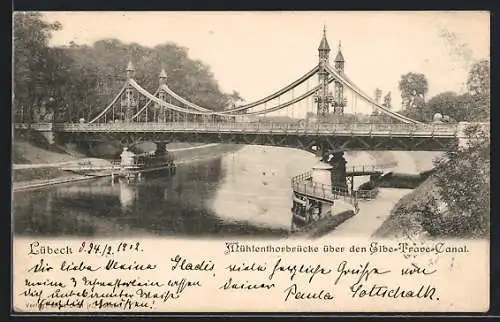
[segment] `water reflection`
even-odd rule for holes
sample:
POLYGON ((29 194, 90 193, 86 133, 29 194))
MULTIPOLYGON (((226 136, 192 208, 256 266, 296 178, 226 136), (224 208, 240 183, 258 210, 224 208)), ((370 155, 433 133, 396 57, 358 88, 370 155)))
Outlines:
POLYGON ((106 184, 105 179, 98 182, 93 182, 88 185, 83 185, 56 187, 54 194, 47 194, 50 198, 54 195, 60 198, 73 199, 79 200, 83 198, 93 202, 101 200, 104 201, 107 199, 111 201, 117 197, 119 201, 122 210, 125 210, 133 205, 138 196, 139 187, 133 184, 128 183, 125 178, 119 178, 114 181, 110 181, 111 185, 106 184))
MULTIPOLYGON (((291 199, 290 178, 311 168, 317 161, 314 155, 301 150, 258 146, 246 146, 237 151, 209 161, 200 161, 179 166, 175 176, 161 175, 144 177, 141 183, 128 183, 124 180, 119 180, 112 184, 110 178, 50 187, 44 189, 15 193, 13 202, 14 230, 17 235, 40 236, 126 236, 137 235, 170 236, 220 236, 284 237, 289 236, 291 199)), ((347 153, 346 158, 350 165, 377 163, 367 152, 347 153)), ((369 179, 356 178, 355 186, 369 179)))
POLYGON ((112 184, 109 178, 47 188, 47 189, 15 193, 13 207, 15 233, 20 235, 75 236, 100 236, 145 235, 195 235, 199 236, 220 235, 239 235, 284 236, 288 235, 288 230, 254 225, 236 220, 225 220, 218 216, 210 206, 221 181, 227 174, 221 158, 180 166, 175 176, 145 177, 142 182, 128 183, 123 179, 112 184))

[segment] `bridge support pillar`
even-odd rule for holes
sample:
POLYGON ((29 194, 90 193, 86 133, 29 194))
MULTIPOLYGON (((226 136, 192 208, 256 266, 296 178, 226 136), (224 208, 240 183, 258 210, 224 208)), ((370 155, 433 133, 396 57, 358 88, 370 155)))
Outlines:
POLYGON ((158 155, 162 155, 166 154, 167 150, 166 147, 166 143, 164 142, 155 142, 156 146, 156 147, 155 153, 158 155))
POLYGON ((340 188, 343 189, 347 189, 346 165, 347 162, 344 157, 344 151, 332 151, 328 153, 328 158, 326 161, 332 166, 331 173, 331 183, 332 187, 340 188))
POLYGON ((350 185, 350 192, 352 193, 354 190, 354 175, 352 175, 347 177, 346 176, 346 181, 347 185, 350 185))
POLYGON ((40 131, 41 135, 45 138, 50 145, 55 144, 55 135, 53 131, 40 131))

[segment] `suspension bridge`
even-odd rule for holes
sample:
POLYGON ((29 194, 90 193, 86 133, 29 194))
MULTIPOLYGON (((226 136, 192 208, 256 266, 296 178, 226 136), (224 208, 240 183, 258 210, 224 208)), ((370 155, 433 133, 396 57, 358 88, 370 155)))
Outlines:
MULTIPOLYGON (((318 64, 289 84, 261 99, 238 106, 201 106, 177 93, 169 86, 167 73, 161 69, 157 90, 151 92, 142 87, 135 78, 135 69, 131 61, 127 65, 125 82, 112 101, 92 118, 75 123, 68 122, 36 123, 16 123, 15 128, 19 130, 35 130, 45 136, 50 143, 56 140, 67 142, 118 141, 126 148, 142 141, 155 142, 158 152, 165 152, 167 143, 174 141, 278 146, 297 148, 320 154, 327 167, 293 177, 291 183, 293 194, 292 227, 309 223, 316 215, 320 216, 340 200, 348 201, 358 211, 358 199, 374 199, 376 190, 354 190, 354 176, 370 176, 370 180, 383 174, 389 167, 375 168, 348 168, 343 154, 345 150, 385 150, 444 151, 466 142, 466 123, 423 123, 393 111, 368 95, 347 76, 340 41, 335 59, 330 63, 330 47, 324 29, 318 50, 318 64), (357 121, 358 103, 384 116, 385 124, 370 117, 364 122, 357 121)), ((481 124, 484 128, 489 136, 489 124, 481 124)))
POLYGON ((131 145, 139 141, 155 142, 161 150, 166 143, 176 141, 214 143, 232 143, 280 146, 304 149, 310 151, 325 151, 335 149, 372 150, 413 150, 444 151, 457 144, 463 136, 464 124, 422 123, 395 112, 373 99, 358 87, 347 75, 340 41, 337 54, 332 64, 330 60, 330 49, 325 29, 318 50, 318 64, 294 81, 268 96, 247 104, 225 108, 210 106, 202 107, 178 94, 169 86, 166 72, 162 69, 159 75, 158 89, 152 93, 143 88, 135 79, 135 69, 131 61, 126 68, 126 79, 121 89, 110 103, 90 121, 81 120, 77 123, 15 123, 15 129, 30 129, 42 132, 51 142, 55 137, 73 141, 93 141, 116 140, 125 145, 131 145), (388 123, 372 122, 359 123, 344 117, 347 113, 356 115, 358 102, 378 111, 389 119, 388 123), (287 120, 276 121, 279 116, 287 120))

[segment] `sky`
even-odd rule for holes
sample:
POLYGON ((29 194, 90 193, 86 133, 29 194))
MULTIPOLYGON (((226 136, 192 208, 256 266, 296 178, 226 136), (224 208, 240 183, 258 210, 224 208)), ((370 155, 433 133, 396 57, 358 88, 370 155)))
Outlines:
MULTIPOLYGON (((489 12, 452 12, 372 12, 326 11, 308 12, 304 11, 264 12, 58 12, 43 12, 46 20, 61 22, 63 29, 53 34, 51 45, 65 45, 72 41, 81 44, 90 44, 102 38, 116 38, 126 42, 134 42, 150 47, 170 41, 187 48, 190 58, 201 60, 208 65, 224 91, 229 92, 236 89, 247 102, 264 97, 290 83, 318 64, 318 46, 325 26, 327 31, 327 38, 332 49, 330 61, 334 59, 340 40, 345 61, 345 73, 365 92, 373 96, 377 87, 386 92, 391 91, 394 108, 398 109, 401 103, 398 85, 401 75, 410 72, 425 73, 429 84, 428 98, 443 91, 463 92, 468 70, 474 61, 489 58, 490 44, 489 12)), ((361 112, 372 108, 353 104, 361 112)), ((346 92, 347 101, 354 102, 354 97, 346 92)))

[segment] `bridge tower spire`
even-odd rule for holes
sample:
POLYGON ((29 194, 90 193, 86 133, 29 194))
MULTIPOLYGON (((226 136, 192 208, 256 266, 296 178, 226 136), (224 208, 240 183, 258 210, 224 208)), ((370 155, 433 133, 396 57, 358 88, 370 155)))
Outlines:
MULTIPOLYGON (((125 109, 124 116, 124 122, 130 122, 136 108, 137 108, 137 101, 134 90, 131 84, 128 82, 125 95, 125 99, 121 101, 122 110, 125 109)), ((129 81, 134 78, 135 74, 135 69, 133 65, 131 59, 127 65, 126 71, 127 81, 129 81)))
POLYGON ((329 59, 330 47, 327 40, 326 35, 326 25, 323 29, 323 35, 319 47, 318 46, 319 64, 318 62, 319 69, 318 73, 319 77, 320 87, 318 91, 314 97, 314 99, 317 104, 317 115, 318 121, 325 120, 329 112, 329 107, 333 100, 333 97, 329 91, 328 84, 329 84, 328 80, 329 74, 327 70, 327 67, 329 59))
MULTIPOLYGON (((159 77, 159 82, 160 88, 158 94, 159 99, 163 101, 167 101, 167 94, 165 90, 163 88, 164 85, 167 85, 167 78, 168 80, 167 74, 163 68, 162 67, 159 77)), ((162 122, 166 122, 166 109, 164 106, 157 104, 157 109, 159 110, 158 121, 162 122)))
POLYGON ((135 74, 135 67, 133 65, 131 60, 129 60, 126 70, 127 74, 127 79, 129 79, 134 78, 135 74))
POLYGON ((165 84, 166 86, 167 78, 167 74, 163 68, 162 67, 159 77, 160 85, 164 85, 165 84))
MULTIPOLYGON (((343 89, 343 85, 341 82, 335 81, 335 91, 334 110, 334 114, 343 114, 343 112, 346 102, 344 98, 343 89)), ((341 42, 339 39, 338 50, 335 60, 335 68, 336 72, 342 75, 344 72, 344 67, 345 61, 341 49, 341 42)))
POLYGON ((337 72, 343 73, 344 69, 344 65, 345 61, 341 50, 341 42, 339 39, 338 50, 335 60, 335 68, 337 72))

